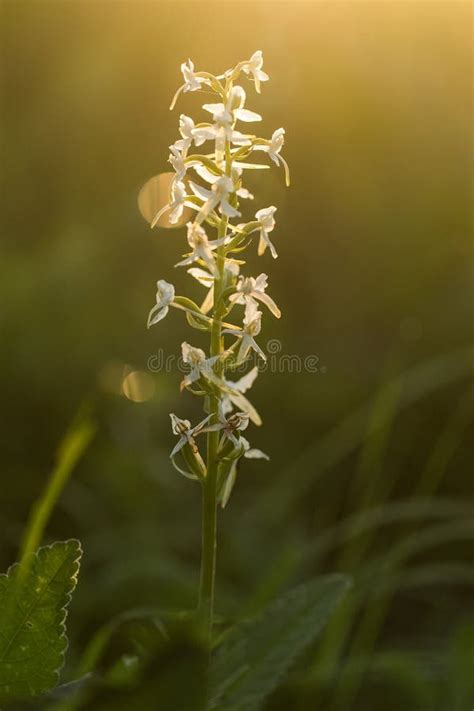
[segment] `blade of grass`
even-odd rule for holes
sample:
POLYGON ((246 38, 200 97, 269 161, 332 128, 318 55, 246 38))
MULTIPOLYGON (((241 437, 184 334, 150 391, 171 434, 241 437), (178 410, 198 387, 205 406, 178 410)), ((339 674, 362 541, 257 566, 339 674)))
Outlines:
POLYGON ((443 480, 452 459, 462 442, 468 427, 472 421, 474 406, 474 386, 461 396, 455 409, 438 438, 415 488, 415 495, 424 496, 431 496, 437 491, 443 480))
POLYGON ((20 558, 22 562, 39 547, 46 527, 53 510, 72 472, 91 442, 96 432, 96 426, 91 417, 88 408, 81 408, 75 419, 63 438, 58 449, 56 464, 48 479, 44 491, 31 510, 21 545, 20 558))

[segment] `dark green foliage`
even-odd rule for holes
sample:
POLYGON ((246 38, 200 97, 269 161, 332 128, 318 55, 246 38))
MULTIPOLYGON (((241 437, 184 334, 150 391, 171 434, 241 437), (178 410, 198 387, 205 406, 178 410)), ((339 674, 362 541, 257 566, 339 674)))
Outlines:
POLYGON ((321 578, 290 591, 271 604, 259 618, 244 623, 229 633, 215 653, 211 669, 211 694, 210 711, 256 711, 260 709, 265 699, 278 685, 297 657, 319 634, 327 622, 341 598, 351 584, 348 578, 334 575, 321 578))
POLYGON ((68 605, 77 582, 81 549, 78 541, 72 540, 40 548, 37 553, 31 554, 20 564, 13 565, 6 575, 0 576, 0 703, 39 695, 51 689, 58 683, 59 673, 63 666, 67 642, 65 622, 68 605))

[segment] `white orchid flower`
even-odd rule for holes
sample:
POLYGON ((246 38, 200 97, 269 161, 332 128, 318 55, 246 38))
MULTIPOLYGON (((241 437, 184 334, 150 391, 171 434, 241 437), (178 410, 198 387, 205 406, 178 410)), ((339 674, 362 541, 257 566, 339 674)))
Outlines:
POLYGON ((257 300, 265 304, 276 318, 281 318, 281 312, 271 297, 265 293, 268 284, 267 283, 268 278, 266 274, 262 273, 256 279, 252 277, 240 277, 234 294, 230 295, 229 300, 233 303, 246 305, 246 312, 251 309, 257 306, 257 300))
POLYGON ((194 141, 195 146, 201 145, 208 139, 213 137, 212 133, 206 130, 202 128, 197 128, 192 118, 189 117, 184 114, 181 114, 179 120, 179 131, 182 137, 183 138, 177 140, 173 145, 176 149, 182 152, 184 157, 194 141))
POLYGON ((216 270, 216 265, 213 251, 226 242, 226 238, 210 241, 207 236, 205 231, 200 225, 195 222, 187 222, 187 239, 192 251, 190 255, 175 265, 176 267, 189 265, 198 260, 203 260, 206 264, 213 275, 216 270))
POLYGON ((174 144, 169 147, 171 151, 168 161, 172 166, 176 173, 175 177, 172 179, 176 182, 182 182, 182 181, 186 174, 187 168, 185 161, 185 156, 181 150, 174 144))
POLYGON ((244 106, 246 99, 246 94, 244 89, 239 86, 234 86, 230 92, 225 104, 221 102, 203 105, 203 109, 212 114, 214 122, 220 125, 233 124, 236 120, 240 120, 244 122, 257 122, 262 120, 262 116, 255 112, 245 109, 244 106))
POLYGON ((255 336, 258 336, 261 330, 261 320, 262 314, 253 304, 245 314, 243 322, 243 327, 242 331, 232 328, 223 329, 222 333, 228 333, 241 339, 240 345, 237 353, 236 364, 238 365, 244 362, 250 350, 253 350, 266 362, 266 355, 258 345, 255 340, 255 336))
POLYGON ((170 211, 169 222, 172 224, 176 224, 182 215, 186 205, 194 209, 197 209, 196 205, 188 200, 188 196, 186 191, 186 187, 184 183, 180 181, 173 181, 171 188, 171 201, 157 212, 151 224, 151 228, 155 227, 163 214, 170 211))
POLYGON ((243 71, 247 74, 251 74, 254 80, 257 93, 261 93, 260 82, 269 81, 269 76, 262 70, 263 62, 263 55, 261 50, 257 50, 251 57, 249 61, 242 67, 243 71))
POLYGON ((262 117, 257 113, 244 108, 246 97, 244 89, 239 86, 234 86, 230 92, 225 104, 221 102, 203 105, 203 109, 212 114, 214 123, 212 129, 214 132, 216 143, 216 154, 221 160, 226 140, 235 145, 240 146, 250 145, 252 137, 235 130, 234 125, 236 120, 240 120, 244 122, 252 122, 261 121, 262 117))
POLYGON ((224 215, 230 217, 241 216, 237 209, 230 205, 229 200, 229 196, 235 192, 235 187, 231 178, 225 175, 219 177, 212 185, 210 190, 203 187, 190 181, 190 186, 195 195, 204 200, 204 204, 200 209, 197 220, 199 224, 206 218, 215 207, 219 206, 219 211, 224 215))
POLYGON ((203 432, 205 425, 209 422, 210 416, 207 417, 197 425, 195 427, 191 427, 190 421, 181 419, 174 414, 170 412, 171 425, 173 433, 181 438, 175 446, 170 455, 172 459, 187 443, 195 454, 198 450, 194 438, 195 436, 203 432))
MULTIPOLYGON (((212 185, 218 180, 220 176, 213 173, 205 166, 200 164, 196 164, 192 166, 196 172, 203 180, 212 185)), ((240 187, 236 192, 237 196, 246 199, 254 199, 254 195, 249 192, 246 188, 240 187)), ((240 179, 243 169, 242 167, 235 167, 234 163, 233 177, 235 181, 240 179)), ((239 164, 245 167, 253 167, 249 164, 239 164)))
POLYGON ((169 310, 169 306, 173 301, 175 297, 175 289, 173 285, 163 280, 159 280, 157 283, 156 304, 151 309, 148 317, 147 326, 148 328, 165 318, 169 310))
POLYGON ((174 96, 169 109, 172 110, 176 103, 177 99, 181 92, 185 93, 200 90, 203 84, 209 85, 209 79, 194 71, 194 65, 190 58, 188 61, 181 64, 181 71, 185 82, 179 87, 174 96))
POLYGON ((272 135, 271 139, 263 143, 258 143, 253 146, 253 150, 266 152, 272 160, 277 166, 283 165, 285 172, 285 182, 288 187, 290 184, 290 176, 289 167, 285 159, 280 154, 282 148, 284 144, 285 128, 278 128, 272 135))
POLYGON ((268 246, 273 258, 277 258, 278 255, 274 246, 270 239, 269 234, 275 227, 275 223, 274 214, 277 209, 274 205, 269 207, 261 209, 255 215, 256 219, 259 223, 259 227, 257 228, 260 232, 260 237, 258 247, 258 254, 259 256, 263 255, 268 246))
POLYGON ((213 368, 214 364, 219 360, 220 356, 215 356, 208 358, 203 350, 192 346, 186 342, 183 342, 181 347, 182 351, 182 359, 184 363, 190 366, 190 371, 183 379, 181 383, 181 390, 197 381, 202 375, 220 386, 221 382, 214 373, 213 368))
POLYGON ((240 443, 239 439, 235 434, 235 432, 245 430, 249 423, 249 417, 247 413, 243 412, 237 412, 227 418, 222 408, 222 402, 219 405, 219 421, 205 427, 205 431, 222 431, 225 437, 231 441, 236 448, 240 448, 240 443))
POLYGON ((179 131, 182 137, 176 141, 175 140, 174 147, 181 151, 185 154, 191 145, 194 139, 193 131, 195 127, 195 124, 192 118, 189 117, 182 113, 179 118, 179 131))

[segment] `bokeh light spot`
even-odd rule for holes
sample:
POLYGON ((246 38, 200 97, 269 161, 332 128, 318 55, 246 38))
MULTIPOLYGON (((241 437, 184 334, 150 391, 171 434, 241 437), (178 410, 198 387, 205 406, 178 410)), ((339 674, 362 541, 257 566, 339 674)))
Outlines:
POLYGON ((147 401, 151 399, 155 392, 155 384, 152 376, 144 371, 132 371, 125 376, 122 385, 122 392, 131 401, 139 403, 147 401))

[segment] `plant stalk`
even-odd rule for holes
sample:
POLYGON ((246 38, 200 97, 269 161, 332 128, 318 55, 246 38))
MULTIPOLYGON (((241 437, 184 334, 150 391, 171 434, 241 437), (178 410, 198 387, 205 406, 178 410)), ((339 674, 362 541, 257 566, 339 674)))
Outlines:
MULTIPOLYGON (((204 627, 209 646, 211 646, 214 609, 217 539, 217 505, 218 465, 217 452, 220 436, 218 431, 210 431, 207 436, 207 474, 205 479, 202 483, 202 548, 199 602, 199 616, 204 627)), ((210 356, 220 355, 223 351, 221 319, 224 305, 222 301, 222 294, 225 288, 225 248, 222 244, 218 249, 216 262, 217 272, 214 282, 214 299, 213 320, 211 332, 210 356)), ((218 422, 220 397, 213 394, 210 398, 210 405, 211 423, 218 422)), ((217 239, 225 238, 227 231, 228 218, 222 217, 218 230, 217 239)), ((226 141, 226 175, 230 176, 232 160, 228 145, 226 141)), ((215 370, 218 375, 222 375, 222 364, 218 361, 215 366, 215 370)))

